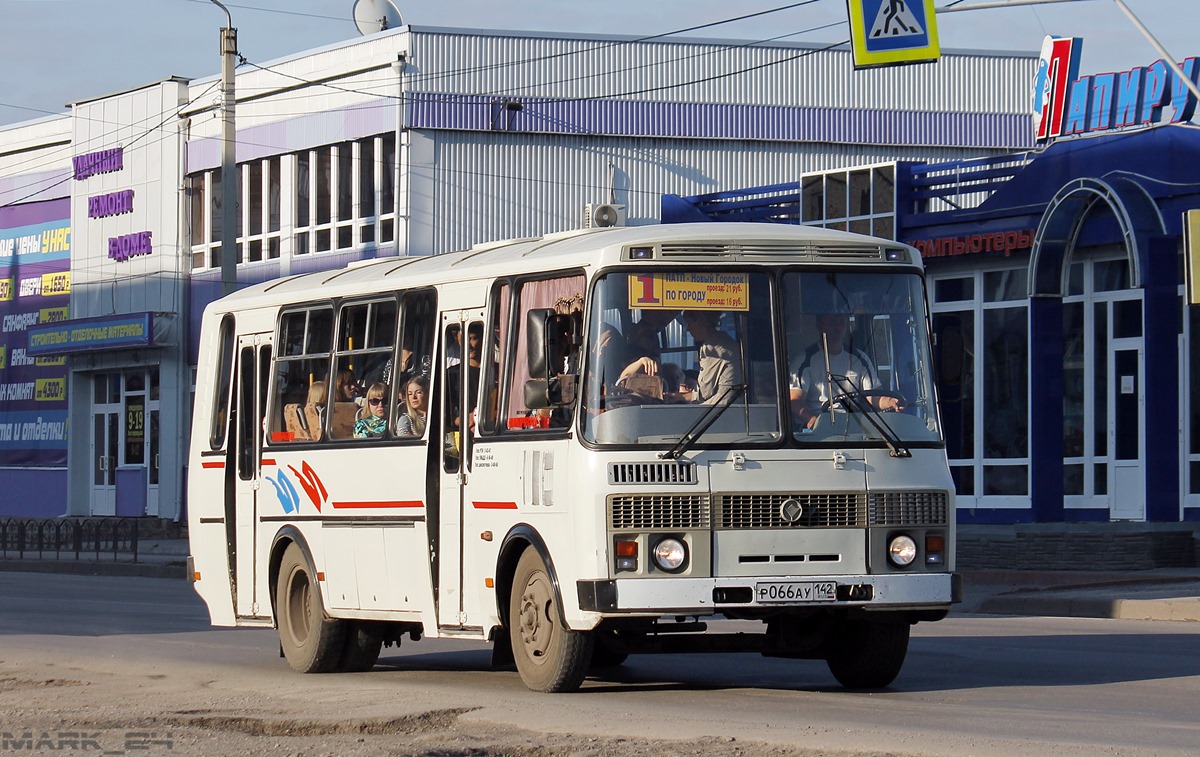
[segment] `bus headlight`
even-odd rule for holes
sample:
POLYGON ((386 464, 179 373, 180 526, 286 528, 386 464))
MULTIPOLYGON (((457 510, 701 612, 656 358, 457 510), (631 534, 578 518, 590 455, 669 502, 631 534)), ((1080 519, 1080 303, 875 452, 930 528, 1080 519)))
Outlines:
POLYGON ((686 569, 688 561, 688 551, 684 541, 674 537, 667 537, 658 541, 653 550, 653 559, 656 567, 665 572, 672 573, 677 573, 686 569))
POLYGON ((892 537, 888 546, 888 556, 890 561, 898 567, 907 567, 915 560, 917 553, 917 549, 915 541, 907 535, 902 534, 892 537))

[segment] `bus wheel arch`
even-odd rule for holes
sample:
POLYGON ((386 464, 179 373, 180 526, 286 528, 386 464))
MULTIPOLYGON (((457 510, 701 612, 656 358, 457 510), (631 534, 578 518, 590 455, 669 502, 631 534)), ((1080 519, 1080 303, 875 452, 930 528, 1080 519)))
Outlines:
MULTIPOLYGON (((347 625, 342 621, 329 618, 324 611, 320 583, 305 543, 288 539, 277 540, 283 550, 273 574, 273 601, 282 655, 294 670, 304 673, 333 672, 342 663, 347 625)), ((271 559, 274 565, 274 548, 271 559)))
POLYGON ((519 560, 527 549, 533 549, 541 558, 554 588, 554 598, 560 614, 559 621, 566 626, 561 589, 555 568, 544 540, 532 526, 522 523, 512 527, 503 540, 497 557, 495 594, 498 614, 505 629, 510 629, 509 608, 514 578, 519 560))

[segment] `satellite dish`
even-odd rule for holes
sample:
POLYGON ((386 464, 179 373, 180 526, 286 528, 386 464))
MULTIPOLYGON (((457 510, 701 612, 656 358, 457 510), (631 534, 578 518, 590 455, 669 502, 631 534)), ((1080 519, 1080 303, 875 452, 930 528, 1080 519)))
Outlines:
POLYGON ((402 23, 400 12, 392 0, 355 0, 353 8, 353 19, 359 32, 364 36, 374 34, 384 30, 400 27, 402 23))

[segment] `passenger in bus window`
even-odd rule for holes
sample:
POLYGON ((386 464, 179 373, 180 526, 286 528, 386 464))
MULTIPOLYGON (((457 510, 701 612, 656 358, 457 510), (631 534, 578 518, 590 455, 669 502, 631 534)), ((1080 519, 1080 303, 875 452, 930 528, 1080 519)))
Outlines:
POLYGON ((699 368, 693 400, 709 405, 720 400, 726 388, 743 384, 741 347, 729 336, 717 328, 719 313, 715 311, 684 310, 684 320, 696 344, 699 368))
MULTIPOLYGON (((840 391, 836 383, 830 386, 828 374, 843 377, 860 391, 869 392, 880 388, 881 384, 870 358, 860 350, 849 347, 846 343, 850 322, 848 313, 822 313, 815 318, 819 341, 794 358, 790 366, 790 382, 789 393, 793 408, 793 417, 799 426, 810 429, 815 426, 820 413, 828 409, 826 405, 840 391)), ((903 411, 904 405, 896 396, 872 395, 867 398, 871 405, 882 411, 903 411)))
POLYGON ((366 402, 354 427, 354 438, 370 438, 383 436, 387 427, 387 385, 380 383, 370 385, 366 393, 366 402))
POLYGON ((359 390, 352 372, 348 370, 342 370, 337 373, 335 385, 335 396, 334 398, 336 402, 353 402, 358 398, 359 390))
POLYGON ((314 381, 309 388, 304 411, 304 416, 309 436, 314 442, 321 439, 324 422, 325 407, 327 396, 326 381, 314 381))
POLYGON ((427 421, 428 399, 428 380, 423 376, 417 376, 409 380, 405 388, 403 410, 397 420, 396 432, 397 436, 423 436, 427 421))

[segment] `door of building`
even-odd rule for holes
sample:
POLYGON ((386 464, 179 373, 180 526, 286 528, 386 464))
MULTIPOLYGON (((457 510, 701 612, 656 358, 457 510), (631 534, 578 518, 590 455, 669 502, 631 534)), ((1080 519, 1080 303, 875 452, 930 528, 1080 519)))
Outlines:
POLYGON ((116 505, 116 472, 119 457, 120 407, 119 402, 109 402, 105 394, 105 402, 93 402, 92 417, 92 435, 90 449, 92 480, 89 508, 90 514, 100 516, 115 515, 116 505))
POLYGON ((1110 493, 1112 497, 1110 513, 1113 520, 1145 520, 1145 476, 1142 454, 1144 439, 1143 351, 1141 338, 1113 338, 1110 351, 1109 416, 1110 449, 1112 453, 1110 493))

